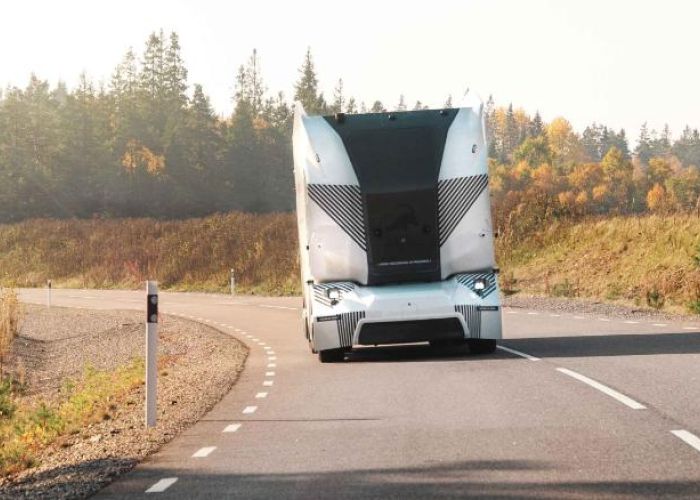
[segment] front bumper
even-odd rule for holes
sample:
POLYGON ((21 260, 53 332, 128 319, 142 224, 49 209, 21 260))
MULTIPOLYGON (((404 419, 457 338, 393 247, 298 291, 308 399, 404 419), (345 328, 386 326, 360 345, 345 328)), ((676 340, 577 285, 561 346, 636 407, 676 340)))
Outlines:
POLYGON ((461 274, 440 282, 365 287, 345 282, 314 285, 312 291, 313 303, 311 311, 312 342, 316 351, 363 344, 413 342, 445 338, 468 338, 501 339, 501 322, 500 298, 496 277, 493 273, 461 274), (486 278, 490 286, 479 293, 474 290, 474 282, 478 277, 486 278), (333 287, 340 291, 341 298, 335 303, 327 298, 326 290, 333 287), (376 326, 380 323, 387 327, 384 333, 376 326), (448 324, 458 327, 456 332, 448 324), (366 324, 372 326, 362 330, 366 324), (432 326, 425 326, 432 321, 432 326))

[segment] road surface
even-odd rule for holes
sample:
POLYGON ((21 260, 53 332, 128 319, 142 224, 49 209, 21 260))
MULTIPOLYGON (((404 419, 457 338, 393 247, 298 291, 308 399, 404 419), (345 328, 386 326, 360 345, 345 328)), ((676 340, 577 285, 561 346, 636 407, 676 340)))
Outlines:
MULTIPOLYGON (((504 309, 504 346, 492 355, 477 357, 415 345, 362 349, 342 364, 321 364, 309 351, 300 330, 300 299, 161 293, 161 311, 202 322, 242 339, 251 349, 246 368, 234 389, 203 419, 97 495, 101 498, 396 498, 456 497, 605 498, 673 497, 700 498, 700 321, 686 323, 566 314, 520 309, 504 309)), ((53 305, 106 309, 143 309, 145 299, 142 291, 53 290, 53 305)), ((45 290, 22 290, 23 301, 45 303, 45 290)))

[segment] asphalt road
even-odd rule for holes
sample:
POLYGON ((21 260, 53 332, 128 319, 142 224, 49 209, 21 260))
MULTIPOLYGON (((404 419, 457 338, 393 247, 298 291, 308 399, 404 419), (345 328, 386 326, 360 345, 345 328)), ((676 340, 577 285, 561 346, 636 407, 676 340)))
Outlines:
MULTIPOLYGON (((252 351, 239 383, 206 417, 100 493, 98 498, 417 498, 438 497, 619 498, 700 497, 700 323, 652 322, 505 308, 503 348, 489 356, 475 356, 416 345, 361 349, 346 364, 322 364, 309 352, 300 327, 299 298, 262 298, 162 293, 161 311, 209 324, 244 341, 252 351)), ((123 291, 53 290, 53 305, 106 309, 144 308, 144 293, 123 291)), ((28 302, 46 302, 44 290, 24 290, 21 297, 28 302)))

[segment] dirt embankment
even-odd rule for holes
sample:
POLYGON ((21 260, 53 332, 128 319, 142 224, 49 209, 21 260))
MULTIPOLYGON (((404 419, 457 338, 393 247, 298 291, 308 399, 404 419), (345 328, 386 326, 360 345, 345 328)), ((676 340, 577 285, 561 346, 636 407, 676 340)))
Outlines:
MULTIPOLYGON (((150 431, 144 428, 144 396, 142 380, 138 379, 132 388, 114 396, 99 412, 71 431, 62 433, 49 444, 33 449, 35 466, 0 480, 0 498, 36 497, 49 498, 81 498, 95 492, 118 475, 131 469, 137 462, 195 422, 228 392, 238 377, 247 355, 247 348, 232 337, 200 324, 166 316, 160 324, 158 406, 158 426, 150 431)), ((22 329, 12 348, 11 364, 15 379, 24 379, 24 390, 17 398, 18 407, 33 408, 42 402, 58 406, 65 397, 66 384, 78 383, 90 373, 111 374, 142 359, 144 351, 144 327, 142 313, 127 311, 94 311, 28 306, 22 329)))

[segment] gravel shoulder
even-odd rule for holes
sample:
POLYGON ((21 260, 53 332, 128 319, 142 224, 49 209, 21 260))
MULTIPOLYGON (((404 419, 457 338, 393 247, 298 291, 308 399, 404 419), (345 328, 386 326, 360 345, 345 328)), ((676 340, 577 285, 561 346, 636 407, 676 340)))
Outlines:
POLYGON ((523 294, 520 293, 502 298, 502 306, 507 307, 527 309, 542 311, 601 315, 608 317, 630 319, 630 318, 667 320, 672 321, 697 321, 700 317, 696 315, 671 313, 664 311, 659 311, 645 307, 638 307, 621 304, 617 304, 594 299, 549 297, 523 294))
MULTIPOLYGON (((104 420, 84 427, 80 433, 61 438, 38 454, 38 466, 0 481, 0 498, 83 498, 97 491, 198 420, 232 388, 243 368, 248 351, 246 346, 234 338, 210 327, 182 319, 163 316, 159 328, 158 426, 147 431, 144 426, 144 391, 142 385, 132 391, 125 400, 114 405, 104 420)), ((48 400, 58 397, 58 390, 64 380, 79 378, 87 365, 99 370, 111 370, 128 364, 144 354, 144 332, 143 313, 131 311, 99 311, 58 308, 49 309, 28 305, 21 331, 12 348, 10 364, 15 374, 26 379, 27 397, 48 400)))

